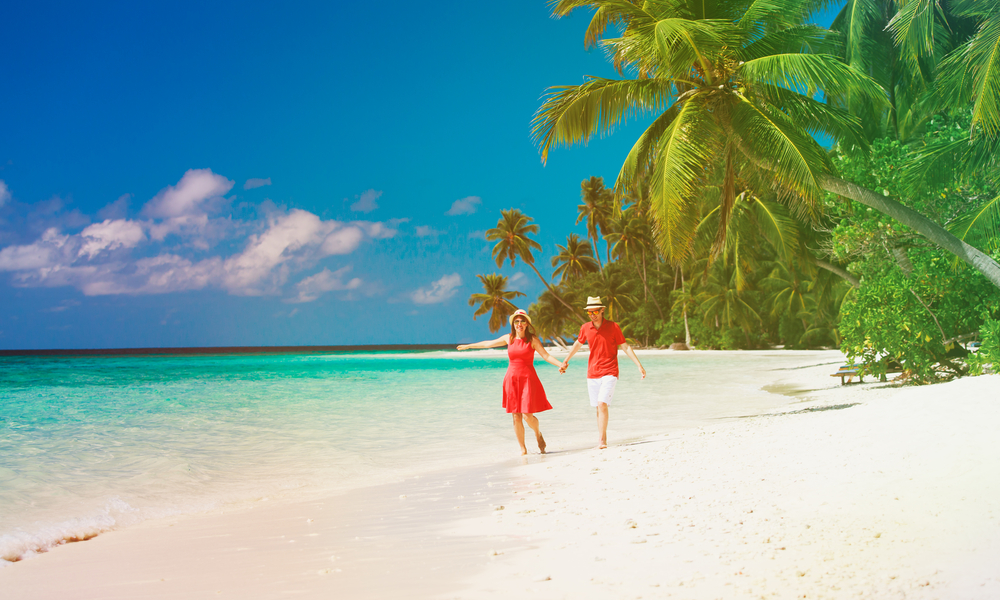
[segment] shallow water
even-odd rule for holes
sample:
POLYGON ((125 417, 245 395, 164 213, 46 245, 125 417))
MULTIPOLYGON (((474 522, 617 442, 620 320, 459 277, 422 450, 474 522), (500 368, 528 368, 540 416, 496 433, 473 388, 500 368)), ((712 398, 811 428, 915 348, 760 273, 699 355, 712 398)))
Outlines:
MULTIPOLYGON (((518 454, 509 418, 500 406, 500 387, 507 363, 504 353, 490 352, 405 352, 275 355, 22 357, 0 358, 0 558, 12 561, 69 539, 86 537, 147 519, 281 497, 312 497, 396 480, 409 474, 506 459, 518 454)), ((690 353, 641 356, 650 377, 642 382, 631 362, 622 355, 622 376, 612 408, 609 441, 615 443, 758 412, 789 403, 793 399, 763 391, 760 386, 783 378, 781 369, 829 361, 832 354, 800 352, 690 353)), ((590 447, 596 436, 593 411, 585 395, 586 356, 580 355, 564 376, 540 360, 535 363, 554 409, 539 416, 551 452, 590 447)))

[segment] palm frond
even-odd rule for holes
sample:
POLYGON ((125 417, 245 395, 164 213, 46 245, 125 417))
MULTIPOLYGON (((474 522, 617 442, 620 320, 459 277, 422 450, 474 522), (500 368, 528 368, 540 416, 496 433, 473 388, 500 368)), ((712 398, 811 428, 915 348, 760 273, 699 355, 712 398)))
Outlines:
POLYGON ((599 78, 591 78, 581 86, 558 86, 550 88, 542 105, 536 113, 532 122, 532 135, 541 148, 543 164, 551 147, 562 145, 567 146, 580 142, 586 144, 594 134, 603 134, 613 131, 616 126, 623 123, 640 112, 662 110, 673 98, 671 82, 653 79, 639 80, 614 80, 599 78))
POLYGON ((828 157, 813 137, 790 121, 789 117, 780 111, 766 111, 741 96, 741 101, 732 108, 732 120, 733 132, 738 139, 738 143, 751 162, 763 165, 775 174, 778 183, 800 194, 806 208, 811 209, 815 202, 820 188, 819 177, 830 168, 828 157))
POLYGON ((921 71, 920 60, 926 57, 933 56, 935 49, 934 37, 935 23, 935 10, 938 0, 910 0, 899 4, 899 10, 890 20, 886 28, 892 33, 895 45, 902 50, 903 57, 912 71, 921 71))
POLYGON ((741 79, 762 83, 774 84, 813 97, 819 89, 831 95, 845 95, 849 93, 864 97, 870 101, 886 103, 886 92, 874 80, 851 68, 832 55, 824 55, 789 53, 766 56, 746 61, 739 69, 741 79))
POLYGON ((989 252, 994 252, 1000 249, 1000 196, 996 196, 973 211, 957 219, 948 228, 951 232, 964 241, 989 252))

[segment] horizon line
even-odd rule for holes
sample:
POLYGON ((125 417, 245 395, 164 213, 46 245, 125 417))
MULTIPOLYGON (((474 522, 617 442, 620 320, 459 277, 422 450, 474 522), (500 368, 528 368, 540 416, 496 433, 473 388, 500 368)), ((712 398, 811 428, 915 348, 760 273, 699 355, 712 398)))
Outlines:
POLYGON ((55 349, 28 349, 0 350, 0 357, 11 356, 70 356, 93 355, 176 355, 199 354, 282 354, 338 352, 413 350, 423 350, 427 351, 453 349, 457 344, 378 344, 374 345, 270 346, 216 346, 194 347, 155 347, 121 348, 55 349))

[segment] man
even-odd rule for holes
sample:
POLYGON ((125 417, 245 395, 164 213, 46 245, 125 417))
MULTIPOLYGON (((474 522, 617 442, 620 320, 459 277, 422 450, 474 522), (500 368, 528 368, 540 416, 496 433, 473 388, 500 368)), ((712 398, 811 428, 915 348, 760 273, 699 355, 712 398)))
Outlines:
POLYGON ((591 322, 582 325, 578 338, 560 368, 560 373, 564 373, 568 366, 569 360, 581 349, 584 342, 588 344, 590 351, 587 378, 591 405, 596 407, 598 427, 600 439, 598 448, 603 449, 607 447, 607 427, 609 416, 608 406, 614 394, 619 373, 617 351, 621 348, 638 367, 643 380, 646 376, 646 372, 626 340, 617 324, 604 318, 604 306, 599 297, 588 297, 586 311, 591 322))

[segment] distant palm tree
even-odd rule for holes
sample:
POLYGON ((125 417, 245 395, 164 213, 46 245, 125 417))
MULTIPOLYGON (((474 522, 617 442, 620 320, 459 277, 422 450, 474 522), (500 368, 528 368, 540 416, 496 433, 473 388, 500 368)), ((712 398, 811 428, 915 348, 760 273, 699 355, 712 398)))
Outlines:
MULTIPOLYGON (((613 209, 613 201, 614 195, 612 190, 605 188, 603 178, 593 176, 588 180, 584 180, 581 184, 581 198, 583 203, 578 206, 578 217, 576 223, 586 221, 588 235, 594 243, 594 251, 601 269, 604 269, 597 248, 597 239, 607 233, 608 226, 613 209)), ((608 245, 608 260, 610 263, 610 245, 608 245)))
POLYGON ((586 321, 581 313, 565 302, 552 286, 541 274, 535 266, 532 250, 540 250, 541 246, 534 240, 528 237, 529 234, 537 234, 539 228, 537 224, 532 224, 532 219, 517 209, 501 210, 502 217, 498 221, 497 226, 487 231, 486 236, 487 240, 496 242, 492 253, 498 267, 502 266, 503 262, 509 258, 511 266, 515 265, 515 260, 519 258, 533 270, 549 291, 562 303, 579 317, 582 322, 586 321))
POLYGON ((479 305, 474 314, 475 319, 490 312, 489 327, 491 332, 498 332, 506 323, 507 317, 518 309, 509 300, 526 295, 518 291, 506 290, 507 278, 498 274, 481 275, 477 275, 483 285, 485 293, 474 293, 469 297, 469 306, 479 305))
POLYGON ((751 304, 750 294, 745 290, 738 289, 736 282, 736 274, 737 268, 733 265, 727 265, 721 262, 715 262, 710 269, 708 278, 701 286, 701 291, 698 295, 699 311, 706 325, 710 325, 713 320, 717 329, 722 326, 731 327, 738 327, 743 330, 749 346, 749 332, 755 325, 759 325, 763 320, 751 304))
MULTIPOLYGON (((601 272, 597 284, 599 288, 601 298, 606 306, 607 318, 615 319, 617 309, 628 310, 635 307, 638 301, 628 292, 629 282, 623 274, 618 269, 610 265, 601 272)), ((622 315, 618 315, 619 321, 622 315)))
POLYGON ((557 245, 558 254, 551 259, 552 266, 556 267, 552 277, 558 277, 561 283, 579 278, 588 273, 600 271, 599 263, 593 258, 593 252, 590 242, 582 239, 576 233, 572 233, 568 236, 566 246, 557 245))
POLYGON ((551 340, 561 347, 566 347, 563 337, 572 337, 577 333, 575 323, 575 314, 570 311, 549 292, 545 291, 539 297, 537 302, 530 307, 530 312, 536 331, 541 338, 551 340))
MULTIPOLYGON (((634 204, 620 212, 610 220, 609 231, 604 237, 611 247, 611 255, 617 260, 625 259, 634 263, 643 285, 644 301, 650 300, 646 263, 647 249, 653 248, 653 241, 648 220, 641 214, 638 206, 634 204)), ((661 320, 666 320, 654 293, 652 300, 661 320)))

